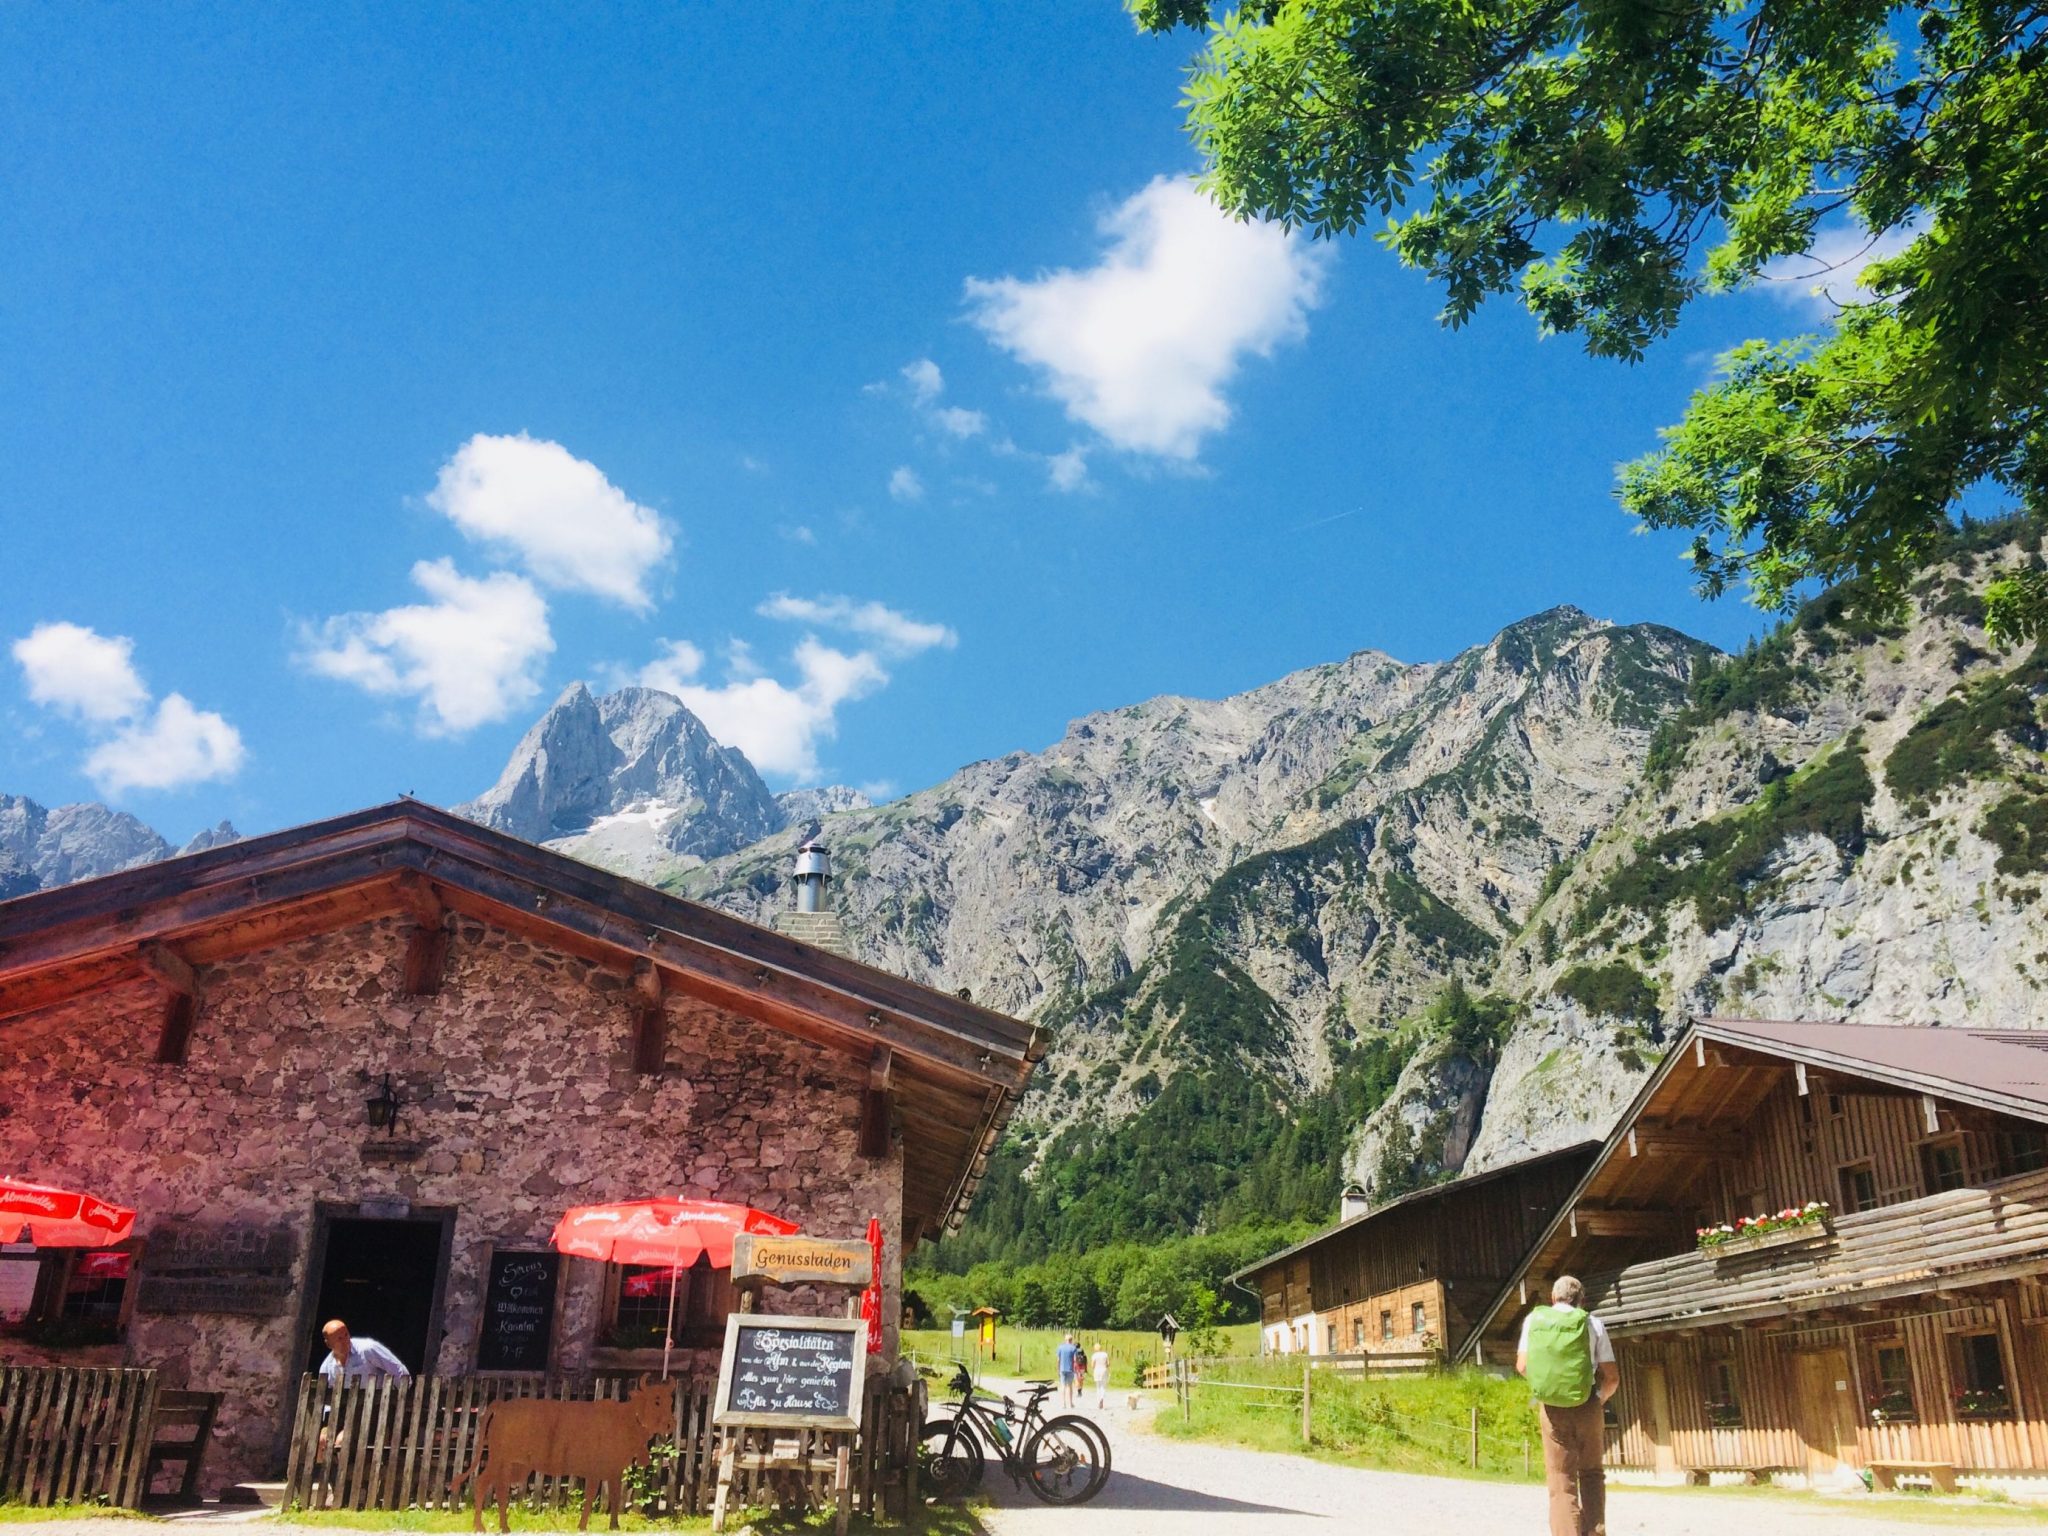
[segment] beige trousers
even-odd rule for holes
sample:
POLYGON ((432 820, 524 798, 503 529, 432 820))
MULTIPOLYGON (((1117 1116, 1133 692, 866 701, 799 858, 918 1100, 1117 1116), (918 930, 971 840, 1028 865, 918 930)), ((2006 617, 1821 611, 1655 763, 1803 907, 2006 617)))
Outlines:
POLYGON ((1544 1458, 1549 1498, 1549 1525, 1551 1536, 1605 1536, 1604 1429, 1602 1407, 1596 1396, 1575 1409, 1540 1405, 1544 1458))

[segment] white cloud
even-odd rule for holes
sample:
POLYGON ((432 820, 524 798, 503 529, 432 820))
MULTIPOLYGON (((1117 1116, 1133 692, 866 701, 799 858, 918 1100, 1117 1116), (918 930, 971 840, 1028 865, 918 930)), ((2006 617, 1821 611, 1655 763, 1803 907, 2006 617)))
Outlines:
POLYGON ((150 696, 132 662, 133 641, 126 637, 105 637, 90 628, 67 622, 42 623, 13 645, 12 653, 22 669, 30 700, 92 722, 111 723, 131 717, 146 707, 150 696))
POLYGON ((516 559, 536 579, 549 586, 592 593, 641 611, 651 606, 647 578, 670 556, 674 539, 656 512, 629 499, 593 464, 575 457, 559 444, 530 437, 478 434, 465 443, 441 469, 427 503, 448 517, 465 535, 516 559))
POLYGON ((130 789, 173 789, 205 781, 230 777, 242 767, 246 753, 240 733, 219 713, 196 709, 181 693, 167 694, 150 715, 130 721, 89 753, 83 768, 103 793, 113 796, 130 789))
POLYGON ((792 657, 798 677, 793 684, 763 675, 738 676, 721 687, 685 686, 674 690, 717 740, 739 749, 763 773, 810 783, 819 777, 818 747, 836 736, 838 707, 876 691, 888 682, 888 675, 871 653, 839 651, 807 636, 797 646, 792 657))
POLYGON ((640 669, 633 680, 641 686, 675 694, 701 673, 705 659, 702 651, 690 642, 663 640, 664 650, 656 659, 640 669))
POLYGON ((763 617, 843 630, 875 642, 888 654, 907 657, 935 647, 952 648, 958 644, 957 634, 948 626, 916 620, 879 602, 860 602, 844 596, 801 598, 778 592, 759 605, 756 611, 763 617))
POLYGON ((891 475, 888 482, 888 490, 891 497, 900 502, 913 502, 921 499, 924 494, 923 483, 915 470, 908 466, 900 466, 891 475))
POLYGON ((1078 444, 1062 453, 1050 456, 1046 461, 1050 484, 1054 489, 1066 493, 1071 493, 1085 488, 1089 484, 1085 450, 1078 444))
POLYGON ((987 417, 981 411, 958 407, 948 406, 935 409, 931 414, 933 422, 953 437, 964 439, 977 436, 987 428, 987 417))
POLYGON ((544 599, 525 578, 501 571, 479 579, 465 577, 446 559, 414 564, 411 579, 431 601, 372 613, 341 614, 304 633, 300 660, 314 672, 353 684, 375 695, 417 698, 420 729, 427 735, 454 735, 506 717, 539 694, 539 666, 554 648, 544 599))
POLYGON ((11 648, 23 671, 30 700, 83 720, 99 739, 89 750, 82 767, 102 793, 111 797, 131 789, 174 789, 234 775, 247 756, 240 732, 219 713, 199 710, 181 693, 170 693, 152 708, 150 695, 133 663, 133 641, 127 637, 106 637, 85 626, 56 621, 39 625, 11 648))
POLYGON ((1783 303, 1828 316, 1845 306, 1868 303, 1880 296, 1864 285, 1864 275, 1869 266, 1899 255, 1919 237, 1922 228, 1915 222, 1874 235, 1860 224, 1846 222, 1819 229, 1807 253, 1774 259, 1760 273, 1765 292, 1783 303))
POLYGON ((972 317, 994 343, 1044 374, 1048 390, 1078 419, 1119 448, 1180 459, 1194 458, 1204 437, 1227 424, 1231 409, 1221 393, 1247 354, 1268 356, 1279 343, 1306 335, 1306 311, 1316 303, 1325 256, 1304 238, 1271 224, 1230 218, 1188 181, 1161 176, 1107 215, 1099 225, 1108 246, 1094 267, 1053 271, 1028 281, 1010 277, 966 282, 972 317))
POLYGON ((943 376, 937 364, 927 357, 906 365, 900 372, 910 388, 914 399, 920 405, 930 404, 942 393, 944 386, 943 376))

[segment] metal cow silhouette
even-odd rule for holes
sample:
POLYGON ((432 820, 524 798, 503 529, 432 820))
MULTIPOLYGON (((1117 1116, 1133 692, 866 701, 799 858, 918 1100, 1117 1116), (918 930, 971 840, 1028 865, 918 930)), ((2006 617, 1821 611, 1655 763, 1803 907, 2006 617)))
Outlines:
POLYGON ((466 1478, 474 1482, 475 1530, 483 1530, 483 1513, 488 1497, 498 1500, 500 1532, 509 1532, 509 1501, 532 1474, 577 1478, 582 1480, 583 1500, 579 1529, 587 1531, 595 1492, 601 1482, 609 1487, 610 1529, 619 1529, 625 1468, 645 1457, 650 1439, 674 1431, 677 1385, 672 1381, 654 1384, 643 1381, 622 1401, 502 1400, 485 1406, 480 1419, 476 1455, 466 1478))

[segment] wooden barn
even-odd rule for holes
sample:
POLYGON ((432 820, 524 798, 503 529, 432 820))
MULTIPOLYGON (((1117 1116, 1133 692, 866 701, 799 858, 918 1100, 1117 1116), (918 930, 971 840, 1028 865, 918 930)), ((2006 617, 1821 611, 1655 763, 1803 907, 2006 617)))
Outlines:
MULTIPOLYGON (((891 1355, 905 1248, 959 1217, 1042 1047, 1029 1025, 408 800, 0 904, 0 1170, 134 1207, 136 1237, 119 1251, 19 1250, 0 1255, 0 1364, 154 1367, 166 1386, 221 1396, 203 1486, 278 1474, 298 1378, 323 1357, 319 1326, 331 1316, 382 1342, 417 1375, 617 1376, 660 1367, 671 1317, 684 1375, 712 1371, 734 1298, 730 1269, 653 1270, 559 1258, 548 1236, 568 1206, 672 1196, 751 1205, 822 1237, 861 1238, 876 1219, 884 1235, 881 1311, 891 1355)), ((783 1309, 838 1311, 844 1296, 784 1294, 783 1309)))
POLYGON ((1511 1362, 1520 1320, 1560 1273, 1578 1274, 1615 1340, 1623 1386, 1609 1409, 1609 1464, 1676 1476, 1799 1474, 1823 1484, 1870 1470, 1881 1485, 1905 1474, 1933 1479, 2048 1470, 2048 1033, 1703 1020, 1679 1038, 1509 1284, 1488 1307, 1467 1353, 1491 1366, 1511 1362))
POLYGON ((1462 1344, 1490 1299, 1578 1181, 1598 1147, 1588 1143, 1416 1191, 1368 1210, 1355 1195, 1347 1195, 1344 1217, 1337 1226, 1246 1267, 1230 1279, 1259 1293, 1264 1352, 1322 1355, 1439 1355, 1462 1344))

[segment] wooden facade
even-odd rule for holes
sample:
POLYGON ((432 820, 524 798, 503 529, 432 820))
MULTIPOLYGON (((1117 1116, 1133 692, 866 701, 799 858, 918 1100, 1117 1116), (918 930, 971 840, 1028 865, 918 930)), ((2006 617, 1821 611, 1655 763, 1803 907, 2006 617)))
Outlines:
POLYGON ((1790 1471, 1820 1481, 1883 1462, 1931 1463, 1981 1475, 2048 1470, 2048 1095, 2035 1085, 2048 1063, 2032 1040, 1988 1032, 1701 1022, 1674 1047, 1509 1286, 1493 1302, 1470 1348, 1482 1363, 1510 1361, 1520 1320, 1560 1273, 1577 1273, 1615 1340, 1623 1385, 1609 1412, 1611 1463, 1658 1473, 1790 1471), (1800 1228, 1776 1246, 1701 1248, 1697 1229, 1817 1202, 1830 1207, 1827 1222, 1800 1228))
POLYGON ((1260 1293, 1263 1344, 1269 1353, 1353 1354, 1461 1345, 1485 1305, 1577 1182, 1597 1149, 1588 1144, 1408 1194, 1248 1267, 1235 1277, 1260 1293))

